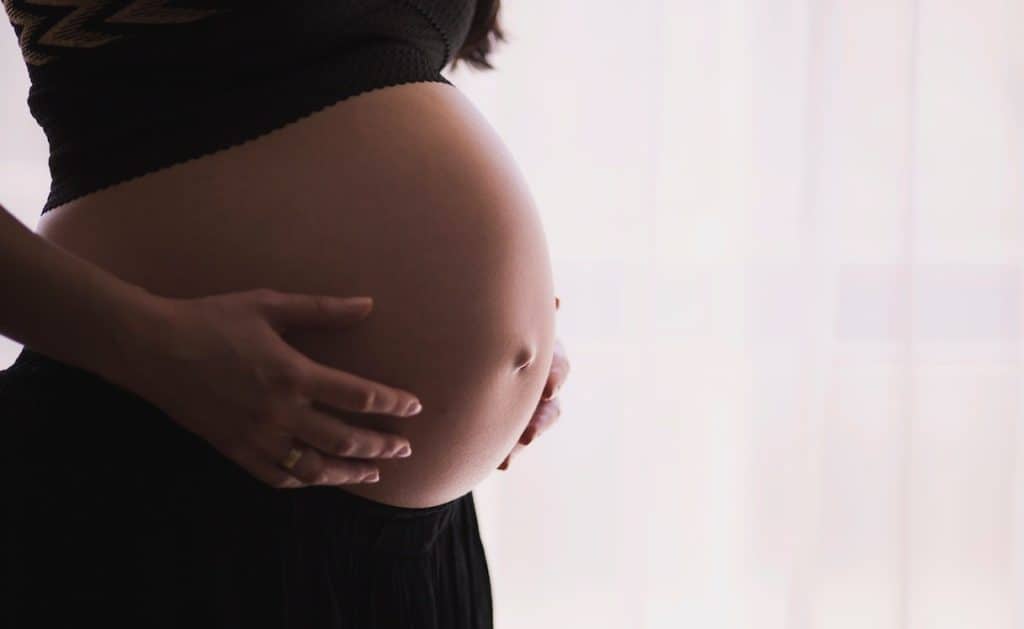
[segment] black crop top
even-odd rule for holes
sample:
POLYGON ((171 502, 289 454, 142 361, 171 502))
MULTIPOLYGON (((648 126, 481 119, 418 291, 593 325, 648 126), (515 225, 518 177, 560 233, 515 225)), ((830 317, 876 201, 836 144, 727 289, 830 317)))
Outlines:
POLYGON ((2 0, 21 48, 31 81, 27 102, 31 113, 43 130, 49 143, 50 190, 42 213, 82 195, 252 139, 360 92, 397 84, 428 81, 452 84, 442 73, 466 38, 477 2, 473 0, 2 0))

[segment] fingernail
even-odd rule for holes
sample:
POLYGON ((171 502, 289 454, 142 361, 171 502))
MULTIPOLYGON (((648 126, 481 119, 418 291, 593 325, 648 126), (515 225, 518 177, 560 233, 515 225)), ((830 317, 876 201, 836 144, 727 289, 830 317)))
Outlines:
POLYGON ((408 457, 411 453, 411 449, 407 446, 403 446, 397 451, 396 456, 401 457, 408 457))
POLYGON ((531 443, 535 436, 536 432, 534 431, 529 431, 524 437, 523 442, 522 440, 523 445, 527 445, 531 443))
POLYGON ((379 481, 379 472, 375 471, 362 479, 365 482, 375 482, 379 481))
POLYGON ((409 416, 418 414, 422 409, 422 404, 418 400, 414 400, 411 405, 407 407, 405 415, 409 416))

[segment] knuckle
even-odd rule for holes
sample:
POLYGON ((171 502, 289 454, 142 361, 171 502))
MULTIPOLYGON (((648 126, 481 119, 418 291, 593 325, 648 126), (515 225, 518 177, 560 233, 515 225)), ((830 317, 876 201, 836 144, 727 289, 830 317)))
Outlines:
POLYGON ((331 444, 330 451, 337 456, 350 456, 355 450, 357 445, 351 435, 343 435, 335 438, 331 444))
POLYGON ((359 409, 363 412, 369 412, 374 408, 378 398, 378 395, 376 391, 372 389, 365 389, 360 392, 357 403, 359 409))
POLYGON ((305 371, 302 366, 292 361, 284 361, 271 371, 270 379, 272 390, 290 396, 294 396, 301 392, 305 383, 305 371))
POLYGON ((286 424, 286 415, 280 405, 271 401, 268 401, 261 405, 254 411, 253 416, 254 421, 247 426, 245 432, 250 436, 262 427, 283 425, 286 424))
POLYGON ((376 468, 372 466, 362 465, 353 465, 347 470, 346 475, 347 482, 354 483, 358 483, 368 476, 376 472, 376 468))
POLYGON ((314 308, 319 315, 328 315, 332 312, 330 307, 331 299, 324 295, 313 295, 312 298, 314 308))
POLYGON ((323 464, 319 462, 310 465, 300 471, 296 469, 293 473, 299 476, 301 480, 310 483, 318 483, 326 481, 326 471, 323 464))
POLYGON ((342 483, 347 484, 357 483, 361 477, 361 474, 356 469, 352 468, 346 468, 340 476, 342 483))

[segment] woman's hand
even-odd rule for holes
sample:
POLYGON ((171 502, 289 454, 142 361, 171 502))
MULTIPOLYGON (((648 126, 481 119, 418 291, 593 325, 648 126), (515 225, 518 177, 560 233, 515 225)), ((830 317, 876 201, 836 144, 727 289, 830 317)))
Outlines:
POLYGON ((404 416, 419 413, 418 401, 413 394, 317 363, 285 342, 280 333, 291 326, 349 326, 363 319, 372 308, 372 299, 283 293, 267 288, 187 299, 153 297, 157 325, 144 335, 147 352, 136 351, 115 380, 165 411, 177 423, 206 440, 221 453, 273 488, 289 488, 312 484, 334 485, 378 480, 379 470, 368 458, 408 456, 412 447, 404 437, 353 426, 313 406, 314 402, 341 410, 404 416), (290 471, 280 464, 294 445, 303 453, 290 471))
MULTIPOLYGON (((561 405, 556 396, 567 378, 570 368, 568 359, 561 341, 556 338, 554 346, 553 357, 548 379, 542 394, 542 398, 529 423, 516 444, 497 469, 502 470, 507 470, 511 460, 518 451, 548 429, 561 416, 561 405)), ((556 311, 560 304, 560 300, 556 297, 556 311)))

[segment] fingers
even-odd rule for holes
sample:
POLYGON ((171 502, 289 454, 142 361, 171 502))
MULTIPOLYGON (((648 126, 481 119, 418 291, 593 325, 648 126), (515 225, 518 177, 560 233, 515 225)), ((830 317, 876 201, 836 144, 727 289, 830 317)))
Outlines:
POLYGON ((276 488, 294 488, 304 486, 301 481, 279 466, 269 461, 259 451, 239 445, 230 452, 230 458, 240 465, 251 474, 266 484, 276 488))
POLYGON ((349 425, 329 415, 310 408, 299 412, 293 427, 295 436, 326 454, 335 457, 379 458, 408 457, 411 453, 411 443, 404 437, 349 425))
POLYGON ((546 431, 561 416, 561 402, 556 398, 551 401, 543 403, 524 432, 520 439, 520 443, 527 445, 538 436, 546 431))
MULTIPOLYGON (((422 405, 413 394, 317 363, 300 352, 291 352, 297 363, 296 370, 301 372, 306 395, 339 409, 358 412, 410 416, 420 412, 422 405)), ((372 308, 372 297, 340 297, 281 292, 270 289, 256 289, 252 293, 264 309, 267 319, 276 327, 287 327, 295 325, 316 325, 354 322, 364 317, 372 308)))
POLYGON ((511 451, 497 468, 505 471, 520 450, 531 443, 534 439, 548 430, 551 426, 561 415, 561 402, 557 398, 549 402, 542 402, 521 436, 511 451))
POLYGON ((408 416, 414 415, 422 411, 422 405, 413 394, 366 379, 350 373, 335 369, 311 360, 303 354, 297 352, 297 358, 304 366, 305 379, 304 392, 308 397, 338 409, 358 412, 408 416))
POLYGON ((564 373, 553 369, 550 374, 547 382, 545 385, 542 397, 542 401, 546 402, 554 400, 558 394, 564 381, 565 377, 564 373))
POLYGON ((303 453, 289 472, 300 480, 308 484, 338 485, 365 482, 373 483, 379 481, 379 469, 370 462, 353 459, 340 459, 323 454, 314 447, 286 438, 279 438, 274 458, 278 463, 287 455, 292 447, 296 447, 303 453))
POLYGON ((257 434, 252 435, 247 444, 248 451, 256 453, 255 458, 262 462, 264 469, 268 466, 294 478, 297 484, 287 484, 286 487, 292 487, 318 484, 333 485, 366 482, 376 482, 379 478, 379 469, 372 462, 356 459, 339 459, 318 451, 314 446, 304 443, 281 431, 261 431, 257 434), (282 462, 294 446, 302 453, 290 470, 283 467, 282 462))
POLYGON ((547 401, 555 398, 568 377, 570 370, 570 365, 565 350, 564 345, 560 339, 555 339, 552 361, 547 381, 544 388, 542 396, 542 400, 547 401))
POLYGON ((526 446, 521 441, 517 441, 510 453, 506 457, 497 469, 503 470, 507 470, 512 460, 516 457, 520 450, 526 446))
MULTIPOLYGON (((570 365, 562 341, 556 338, 554 345, 552 362, 548 378, 542 393, 541 400, 535 413, 527 427, 511 451, 496 469, 507 470, 510 463, 520 449, 529 444, 538 436, 547 430, 561 416, 561 405, 556 396, 567 378, 570 369, 570 365)), ((557 296, 555 303, 557 310, 559 303, 557 296)))
POLYGON ((373 302, 371 297, 343 297, 282 292, 270 289, 256 289, 253 293, 263 308, 268 320, 276 327, 338 325, 355 322, 365 317, 372 310, 373 302))
POLYGON ((561 386, 555 377, 549 377, 549 379, 545 385, 544 391, 542 397, 542 401, 550 401, 556 398, 561 386))

